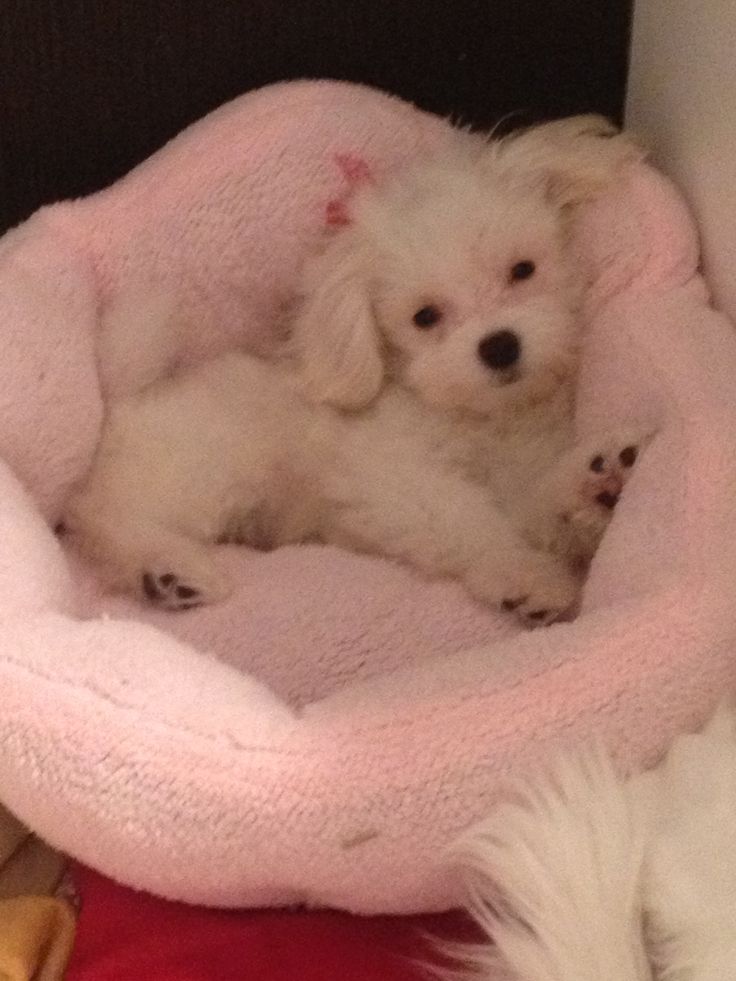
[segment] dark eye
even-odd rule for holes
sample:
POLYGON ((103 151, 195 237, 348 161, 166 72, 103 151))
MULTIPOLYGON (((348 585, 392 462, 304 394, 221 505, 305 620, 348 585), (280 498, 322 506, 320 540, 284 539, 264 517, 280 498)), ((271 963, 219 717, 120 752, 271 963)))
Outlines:
POLYGON ((511 282, 521 281, 530 278, 534 273, 536 268, 534 262, 530 260, 522 260, 511 267, 509 278, 511 282))
POLYGON ((430 328, 439 322, 442 317, 442 312, 437 306, 429 305, 420 309, 414 314, 413 319, 414 324, 418 327, 424 329, 430 328))

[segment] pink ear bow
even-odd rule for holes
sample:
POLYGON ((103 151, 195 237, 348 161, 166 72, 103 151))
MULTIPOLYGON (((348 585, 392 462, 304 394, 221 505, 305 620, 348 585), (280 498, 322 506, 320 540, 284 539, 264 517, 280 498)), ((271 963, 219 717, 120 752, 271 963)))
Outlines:
POLYGON ((326 224, 331 227, 338 227, 348 225, 351 221, 348 211, 348 201, 355 188, 362 184, 375 182, 373 175, 369 166, 363 158, 357 155, 349 153, 339 153, 334 155, 334 161, 342 174, 347 186, 342 196, 328 202, 325 211, 326 224))

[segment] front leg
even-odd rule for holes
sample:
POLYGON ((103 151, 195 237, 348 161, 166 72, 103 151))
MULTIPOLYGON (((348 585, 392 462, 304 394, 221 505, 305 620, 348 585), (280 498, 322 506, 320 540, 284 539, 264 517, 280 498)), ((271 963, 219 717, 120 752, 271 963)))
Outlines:
POLYGON ((531 493, 525 506, 522 524, 527 538, 533 543, 558 555, 574 567, 584 570, 589 565, 612 518, 616 505, 642 450, 651 438, 637 433, 621 432, 588 440, 574 447, 561 458, 531 493))
POLYGON ((579 590, 579 581, 558 558, 531 547, 520 537, 504 514, 494 505, 487 491, 453 473, 415 468, 392 461, 393 465, 344 485, 332 499, 323 538, 346 547, 401 560, 429 576, 448 576, 459 579, 476 599, 514 612, 531 626, 551 622, 572 606, 579 590))

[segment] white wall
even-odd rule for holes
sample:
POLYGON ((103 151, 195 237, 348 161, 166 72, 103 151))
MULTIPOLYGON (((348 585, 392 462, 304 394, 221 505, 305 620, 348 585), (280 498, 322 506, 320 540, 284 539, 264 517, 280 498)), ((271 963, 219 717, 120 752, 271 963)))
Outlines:
POLYGON ((677 181, 692 206, 701 227, 705 270, 718 304, 736 318, 736 0, 635 0, 633 35, 626 123, 654 149, 654 160, 677 181))

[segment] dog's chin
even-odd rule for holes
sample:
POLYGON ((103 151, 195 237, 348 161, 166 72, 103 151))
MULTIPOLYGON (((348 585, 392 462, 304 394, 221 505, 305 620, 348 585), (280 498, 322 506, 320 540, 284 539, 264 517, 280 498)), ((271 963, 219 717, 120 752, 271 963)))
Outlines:
POLYGON ((431 387, 416 393, 435 408, 482 417, 505 418, 518 415, 552 400, 563 391, 568 391, 575 376, 576 364, 574 359, 561 358, 533 370, 513 370, 493 381, 484 384, 450 383, 431 387))

